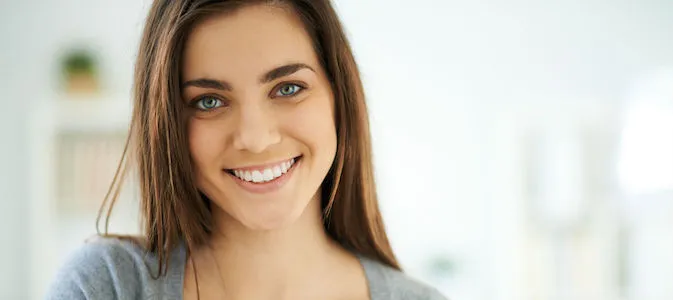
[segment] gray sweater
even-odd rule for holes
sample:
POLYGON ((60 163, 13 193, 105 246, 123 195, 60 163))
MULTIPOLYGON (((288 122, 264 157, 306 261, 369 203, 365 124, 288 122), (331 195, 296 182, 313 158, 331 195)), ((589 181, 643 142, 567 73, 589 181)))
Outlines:
MULTIPOLYGON (((152 274, 156 274, 159 260, 134 243, 111 238, 97 238, 86 243, 72 255, 61 268, 48 290, 45 299, 66 299, 70 300, 91 299, 118 299, 122 300, 141 299, 182 299, 184 273, 186 257, 186 248, 182 244, 169 257, 167 275, 152 280, 152 274)), ((437 290, 412 279, 403 273, 370 259, 360 257, 368 282, 371 300, 447 300, 437 290)))

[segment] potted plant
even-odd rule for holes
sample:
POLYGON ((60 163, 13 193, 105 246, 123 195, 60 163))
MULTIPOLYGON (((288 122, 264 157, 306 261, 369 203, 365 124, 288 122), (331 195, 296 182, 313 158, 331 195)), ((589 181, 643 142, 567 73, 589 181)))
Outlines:
POLYGON ((82 49, 75 49, 66 53, 63 58, 61 67, 65 84, 66 92, 73 94, 94 93, 98 91, 99 87, 97 62, 94 55, 91 51, 82 49))

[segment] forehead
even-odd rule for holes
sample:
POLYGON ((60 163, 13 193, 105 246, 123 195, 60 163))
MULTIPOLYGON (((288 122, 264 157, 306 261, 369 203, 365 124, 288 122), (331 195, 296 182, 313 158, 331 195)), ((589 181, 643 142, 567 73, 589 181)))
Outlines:
POLYGON ((239 9, 234 12, 210 17, 196 25, 189 34, 185 44, 182 67, 182 77, 186 80, 197 77, 206 76, 229 80, 257 77, 272 68, 289 63, 301 62, 317 67, 317 59, 309 36, 298 17, 291 10, 267 5, 256 5, 239 9))

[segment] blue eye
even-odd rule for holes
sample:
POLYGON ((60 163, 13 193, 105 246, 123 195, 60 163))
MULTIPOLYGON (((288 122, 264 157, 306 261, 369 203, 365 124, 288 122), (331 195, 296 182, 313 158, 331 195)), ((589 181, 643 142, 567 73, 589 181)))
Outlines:
POLYGON ((206 96, 196 101, 194 105, 199 109, 202 110, 206 111, 214 109, 220 107, 224 105, 223 101, 214 97, 210 96, 206 96))
POLYGON ((287 84, 282 86, 281 87, 276 94, 276 96, 282 96, 280 97, 287 96, 291 96, 296 94, 304 88, 296 84, 287 84))

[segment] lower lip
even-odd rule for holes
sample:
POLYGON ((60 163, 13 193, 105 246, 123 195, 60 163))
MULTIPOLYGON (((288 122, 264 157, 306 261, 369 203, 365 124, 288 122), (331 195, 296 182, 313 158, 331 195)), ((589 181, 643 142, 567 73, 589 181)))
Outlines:
POLYGON ((225 171, 225 173, 232 177, 235 182, 241 187, 248 192, 260 194, 273 192, 279 190, 291 177, 297 167, 299 167, 302 162, 302 159, 295 159, 295 162, 287 172, 283 174, 279 177, 271 181, 259 183, 255 183, 246 181, 241 179, 230 173, 225 171))

